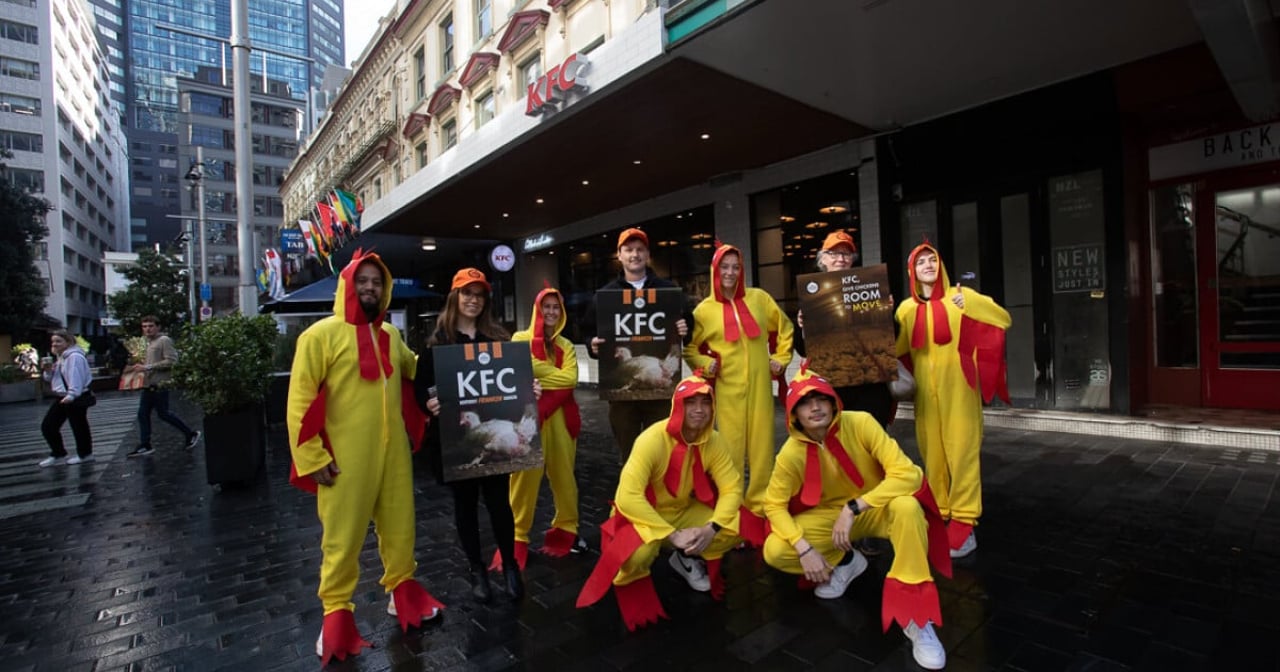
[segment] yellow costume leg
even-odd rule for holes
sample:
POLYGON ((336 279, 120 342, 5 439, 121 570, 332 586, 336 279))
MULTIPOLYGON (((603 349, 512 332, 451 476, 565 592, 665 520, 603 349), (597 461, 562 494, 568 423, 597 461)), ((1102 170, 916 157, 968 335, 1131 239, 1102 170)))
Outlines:
POLYGON ((936 379, 927 373, 932 367, 928 359, 922 358, 917 363, 917 393, 915 399, 915 422, 917 441, 926 475, 943 519, 951 518, 951 475, 943 445, 943 414, 936 388, 936 379))
POLYGON ((630 557, 628 557, 613 580, 615 586, 626 585, 649 576, 651 566, 658 556, 663 541, 656 540, 645 544, 636 549, 630 557))
MULTIPOLYGON (((839 508, 826 507, 810 509, 794 516, 794 520, 803 532, 803 536, 827 561, 831 565, 835 567, 844 556, 844 552, 835 547, 832 537, 832 529, 840 511, 839 508)), ((792 574, 804 574, 797 552, 794 547, 776 534, 770 534, 766 539, 763 549, 763 555, 766 563, 781 571, 792 574)))
MULTIPOLYGON (((579 525, 578 490, 574 472, 575 468, 577 442, 569 433, 565 423, 563 410, 557 410, 543 425, 543 444, 546 472, 550 485, 555 508, 555 515, 550 526, 577 535, 579 525)), ((520 539, 519 525, 517 525, 517 539, 520 539)))
POLYGON ((950 475, 949 494, 949 510, 946 515, 959 522, 975 526, 982 512, 980 461, 983 422, 981 402, 977 392, 965 387, 966 397, 958 400, 959 409, 947 424, 948 430, 943 452, 950 475))
POLYGON ((749 424, 748 432, 745 438, 745 455, 749 472, 749 477, 744 494, 744 506, 753 513, 764 519, 764 498, 772 473, 775 459, 773 399, 770 386, 762 390, 758 389, 752 391, 754 396, 752 400, 753 408, 747 420, 749 424))
MULTIPOLYGON (((714 510, 698 501, 692 501, 687 508, 682 511, 672 523, 677 529, 682 529, 703 526, 710 522, 714 514, 714 510)), ((723 530, 715 536, 710 544, 700 556, 706 560, 713 560, 718 559, 736 546, 740 540, 738 536, 723 530)))
POLYGON ((392 448, 388 454, 373 514, 380 556, 384 567, 384 573, 380 583, 388 593, 401 583, 413 578, 416 568, 416 561, 414 557, 415 535, 415 515, 411 457, 409 448, 406 444, 403 448, 392 448))
POLYGON ((359 554, 364 542, 379 493, 382 476, 380 446, 375 446, 370 455, 362 457, 352 453, 346 453, 335 447, 341 472, 336 478, 333 486, 320 486, 317 495, 317 511, 322 524, 322 561, 318 594, 323 604, 325 614, 344 609, 354 610, 351 598, 359 578, 359 554))
MULTIPOLYGON (((512 473, 510 477, 509 498, 514 520, 515 540, 528 544, 530 531, 533 523, 537 498, 544 472, 543 467, 512 473)), ((544 445, 544 459, 546 459, 547 452, 544 445)))
POLYGON ((894 552, 893 562, 887 576, 910 585, 932 580, 927 554, 928 550, 927 521, 918 500, 911 496, 900 496, 891 500, 886 506, 866 511, 856 517, 850 536, 854 539, 872 537, 888 538, 892 544, 894 552))

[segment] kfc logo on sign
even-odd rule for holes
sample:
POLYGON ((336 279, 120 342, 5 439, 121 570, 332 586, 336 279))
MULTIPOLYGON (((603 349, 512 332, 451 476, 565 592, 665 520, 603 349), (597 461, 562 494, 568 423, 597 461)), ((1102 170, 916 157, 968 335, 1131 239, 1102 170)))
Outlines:
POLYGON ((560 65, 551 67, 547 73, 528 86, 527 91, 526 114, 531 116, 541 114, 549 109, 556 109, 557 95, 563 96, 576 89, 584 90, 588 87, 582 77, 590 64, 584 54, 572 54, 560 65))

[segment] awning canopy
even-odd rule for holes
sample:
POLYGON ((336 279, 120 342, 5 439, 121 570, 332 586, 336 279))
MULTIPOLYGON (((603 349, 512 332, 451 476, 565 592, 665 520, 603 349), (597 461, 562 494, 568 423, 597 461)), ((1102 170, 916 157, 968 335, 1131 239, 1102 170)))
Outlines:
MULTIPOLYGON (((259 312, 269 313, 280 312, 290 312, 298 308, 312 308, 317 304, 323 304, 326 310, 332 305, 337 288, 338 277, 332 276, 320 280, 292 292, 278 300, 265 302, 259 312)), ((415 285, 397 283, 392 286, 391 299, 393 303, 419 299, 442 299, 443 295, 437 292, 420 288, 415 285)))

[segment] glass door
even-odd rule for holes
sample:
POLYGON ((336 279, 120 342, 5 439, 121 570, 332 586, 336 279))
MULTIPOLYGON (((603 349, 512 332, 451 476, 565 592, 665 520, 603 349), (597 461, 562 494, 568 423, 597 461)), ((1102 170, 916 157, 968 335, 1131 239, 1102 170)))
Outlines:
POLYGON ((1261 185, 1208 191, 1198 224, 1199 265, 1201 308, 1202 393, 1207 406, 1280 410, 1280 300, 1280 182, 1261 185))

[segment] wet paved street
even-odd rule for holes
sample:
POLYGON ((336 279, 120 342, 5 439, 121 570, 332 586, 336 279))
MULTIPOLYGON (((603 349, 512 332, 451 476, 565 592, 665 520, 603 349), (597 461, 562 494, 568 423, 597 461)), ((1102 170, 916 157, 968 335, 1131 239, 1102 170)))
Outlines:
MULTIPOLYGON (((1280 498, 1275 495, 1280 453, 1179 446, 1089 436, 990 429, 984 452, 985 512, 977 553, 939 583, 945 624, 940 630, 952 670, 1280 669, 1280 498)), ((273 432, 266 473, 249 491, 218 492, 205 483, 203 445, 189 454, 175 431, 157 422, 154 456, 125 459, 135 440, 135 398, 110 392, 92 412, 98 463, 41 470, 34 463, 47 453, 37 427, 44 408, 30 402, 0 407, 0 668, 7 671, 170 670, 315 670, 314 641, 322 619, 316 590, 319 531, 312 498, 287 486, 288 455, 282 430, 273 432)), ((417 460, 418 576, 448 607, 442 623, 404 636, 386 613, 372 534, 362 556, 362 578, 355 596, 357 624, 378 647, 332 670, 640 670, 883 670, 916 669, 900 631, 880 632, 880 583, 889 561, 881 555, 840 601, 818 601, 749 552, 733 552, 725 561, 728 592, 724 604, 692 592, 659 561, 654 578, 671 620, 628 635, 610 598, 587 610, 574 609, 574 600, 597 555, 550 559, 532 553, 526 576, 530 595, 518 606, 498 597, 486 608, 470 601, 463 556, 455 541, 449 497, 417 460)), ((579 392, 585 423, 578 464, 585 537, 594 547, 618 471, 602 405, 586 390, 579 392)), ((911 425, 902 421, 893 432, 914 452, 911 425)), ((544 529, 551 514, 545 488, 536 529, 544 529)), ((194 424, 199 410, 178 401, 175 410, 194 424)))

